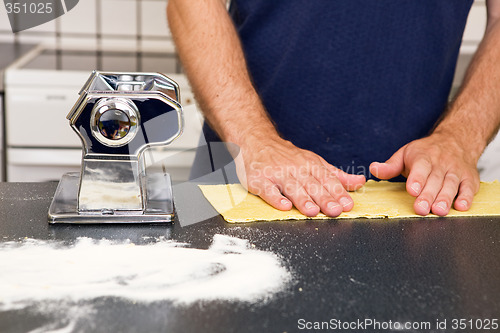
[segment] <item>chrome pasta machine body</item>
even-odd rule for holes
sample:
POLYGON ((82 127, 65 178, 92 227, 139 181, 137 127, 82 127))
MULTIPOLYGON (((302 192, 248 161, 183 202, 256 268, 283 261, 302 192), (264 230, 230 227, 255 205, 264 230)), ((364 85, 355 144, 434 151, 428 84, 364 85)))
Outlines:
POLYGON ((181 135, 183 128, 183 116, 178 85, 166 76, 156 73, 107 73, 94 71, 80 92, 79 98, 67 117, 72 128, 81 139, 83 147, 81 173, 68 173, 63 176, 58 186, 48 212, 50 223, 136 223, 169 222, 173 220, 173 197, 170 177, 164 167, 147 169, 143 153, 150 147, 169 144, 181 135))

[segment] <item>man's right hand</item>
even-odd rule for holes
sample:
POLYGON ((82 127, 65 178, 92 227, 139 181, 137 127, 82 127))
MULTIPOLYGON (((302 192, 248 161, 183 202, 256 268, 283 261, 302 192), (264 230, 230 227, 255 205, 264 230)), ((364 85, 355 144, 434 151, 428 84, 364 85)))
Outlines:
POLYGON ((179 55, 189 79, 197 100, 207 120, 223 141, 234 143, 240 147, 242 155, 242 162, 237 162, 241 182, 252 193, 258 195, 277 209, 288 210, 294 205, 306 216, 316 216, 320 211, 330 216, 338 216, 341 212, 351 210, 354 204, 346 190, 353 190, 362 186, 365 182, 364 176, 349 175, 337 169, 312 152, 300 149, 279 137, 252 83, 238 35, 224 5, 225 1, 169 0, 167 10, 169 24, 179 55))
POLYGON ((352 175, 344 172, 327 163, 322 157, 310 151, 298 148, 288 141, 277 137, 258 140, 245 140, 244 146, 240 146, 241 159, 237 159, 238 175, 242 184, 252 193, 259 196, 268 203, 279 210, 290 210, 293 204, 301 213, 307 216, 316 216, 320 211, 327 215, 333 217, 340 215, 344 211, 352 210, 354 203, 347 191, 355 190, 363 186, 366 180, 363 175, 352 175))

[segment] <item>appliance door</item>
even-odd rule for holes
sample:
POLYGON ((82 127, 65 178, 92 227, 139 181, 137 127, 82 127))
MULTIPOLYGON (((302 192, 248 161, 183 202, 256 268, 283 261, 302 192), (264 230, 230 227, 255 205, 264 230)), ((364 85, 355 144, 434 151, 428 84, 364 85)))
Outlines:
POLYGON ((7 152, 7 159, 9 162, 7 167, 8 179, 9 182, 32 182, 55 181, 59 181, 61 175, 67 172, 80 172, 80 166, 82 155, 82 149, 51 149, 47 148, 43 149, 31 148, 9 148, 7 152))
POLYGON ((6 96, 6 160, 7 182, 46 181, 59 180, 63 173, 71 171, 79 171, 82 151, 80 140, 70 127, 66 115, 76 99, 78 90, 74 87, 50 87, 22 85, 7 85, 6 96))
POLYGON ((69 148, 81 148, 81 142, 76 133, 72 130, 66 117, 67 113, 71 108, 78 97, 76 88, 59 88, 55 89, 51 87, 47 88, 39 87, 9 87, 7 93, 7 140, 8 148, 27 147, 54 148, 52 147, 69 148))

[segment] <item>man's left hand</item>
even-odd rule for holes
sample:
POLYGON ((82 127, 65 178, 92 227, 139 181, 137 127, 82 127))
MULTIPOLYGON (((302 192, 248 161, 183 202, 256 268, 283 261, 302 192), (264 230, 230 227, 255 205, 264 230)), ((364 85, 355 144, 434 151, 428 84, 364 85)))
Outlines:
POLYGON ((389 179, 401 175, 407 177, 406 188, 409 194, 415 197, 414 209, 417 214, 425 216, 431 212, 437 215, 444 216, 448 214, 453 203, 456 210, 465 211, 470 208, 474 196, 479 189, 479 175, 477 169, 477 159, 464 149, 451 137, 440 134, 433 134, 425 138, 413 141, 399 149, 391 158, 384 163, 374 162, 370 165, 370 172, 375 176, 381 179, 389 179))

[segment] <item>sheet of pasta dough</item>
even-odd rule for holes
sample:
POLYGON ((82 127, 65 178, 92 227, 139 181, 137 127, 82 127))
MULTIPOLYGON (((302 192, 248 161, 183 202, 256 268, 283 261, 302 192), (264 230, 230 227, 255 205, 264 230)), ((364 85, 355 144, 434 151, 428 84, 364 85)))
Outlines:
MULTIPOLYGON (((203 185, 199 186, 204 195, 211 204, 224 218, 228 222, 240 222, 308 219, 302 214, 294 207, 289 211, 281 211, 272 207, 257 196, 250 194, 240 184, 231 184, 227 185, 203 185)), ((359 191, 349 192, 355 204, 353 209, 349 212, 343 212, 338 218, 398 218, 423 217, 414 213, 413 206, 415 198, 406 193, 405 183, 393 183, 385 181, 378 182, 370 180, 359 191)), ((471 210, 462 212, 452 209, 447 216, 500 216, 500 183, 496 181, 489 183, 481 183, 480 190, 474 199, 471 210)), ((324 219, 330 217, 320 214, 312 219, 324 219)), ((437 216, 431 214, 427 217, 437 216)))

